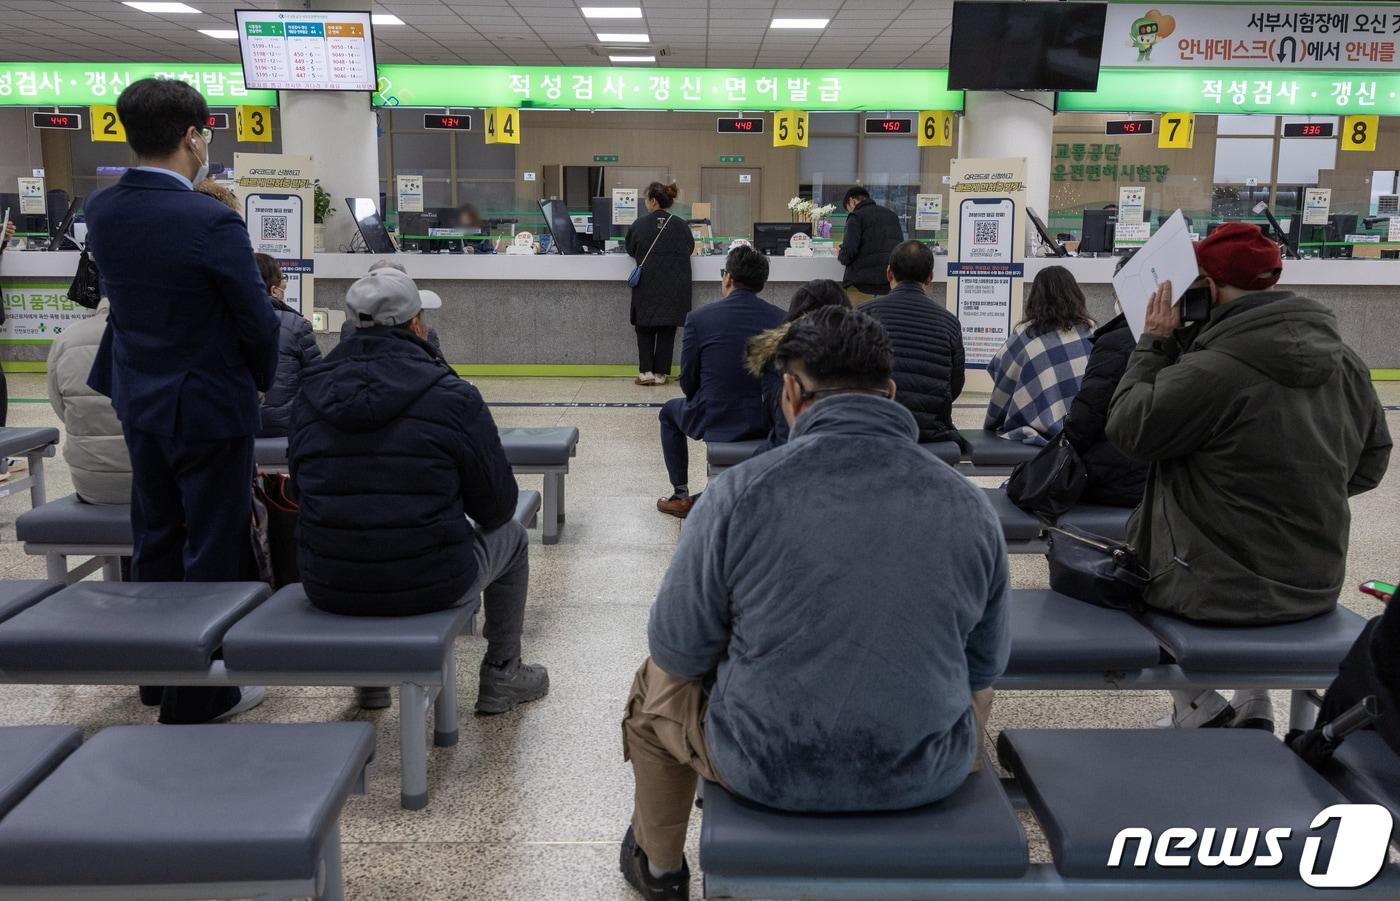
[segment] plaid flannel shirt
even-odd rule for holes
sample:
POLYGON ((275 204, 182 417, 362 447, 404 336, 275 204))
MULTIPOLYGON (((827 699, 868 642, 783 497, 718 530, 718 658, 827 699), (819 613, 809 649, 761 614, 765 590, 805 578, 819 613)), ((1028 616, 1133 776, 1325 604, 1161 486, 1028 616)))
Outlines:
POLYGON ((1084 326, 1068 331, 1047 333, 1030 337, 1027 324, 1016 327, 1007 343, 987 365, 994 384, 984 428, 997 431, 1001 437, 1041 447, 1057 434, 1079 389, 1092 347, 1092 331, 1084 326))

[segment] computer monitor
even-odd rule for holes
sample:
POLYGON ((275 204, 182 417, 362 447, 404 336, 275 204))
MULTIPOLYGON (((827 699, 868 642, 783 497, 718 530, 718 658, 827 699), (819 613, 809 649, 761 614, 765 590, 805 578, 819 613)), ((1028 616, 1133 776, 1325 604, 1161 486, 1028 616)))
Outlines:
POLYGON ((69 236, 73 227, 73 223, 82 200, 82 196, 74 196, 68 204, 60 219, 55 222, 51 219, 50 236, 48 250, 52 251, 81 249, 79 245, 69 236))
POLYGON ((1328 223, 1326 227, 1326 241, 1330 246, 1324 247, 1324 258, 1351 258, 1353 248, 1349 245, 1343 246, 1347 235, 1358 233, 1359 216, 1355 214, 1331 214, 1328 218, 1328 223))
POLYGON ((811 222, 755 222, 753 226, 754 247, 758 252, 768 255, 782 255, 784 251, 790 247, 790 242, 793 235, 800 233, 810 236, 813 234, 811 222))
POLYGON ((368 252, 376 254, 396 254, 397 250, 385 227, 377 206, 372 198, 345 198, 358 230, 366 245, 368 252))
MULTIPOLYGON (((617 237, 612 219, 612 202, 610 197, 592 197, 590 202, 592 229, 591 242, 597 250, 605 250, 607 240, 617 237)), ((616 227, 616 231, 625 233, 626 225, 616 227)))
POLYGON ((583 247, 564 201, 551 199, 540 199, 539 204, 554 244, 560 254, 575 255, 584 253, 583 247))
POLYGON ((1110 253, 1113 248, 1115 227, 1117 220, 1117 209, 1084 209, 1083 214, 1079 253, 1110 253))
POLYGON ((439 242, 426 240, 430 229, 438 227, 440 219, 437 213, 432 210, 422 212, 399 212, 398 217, 398 228, 400 248, 403 252, 431 252, 442 248, 436 246, 439 242))
POLYGON ((1049 232, 1044 222, 1035 211, 1027 207, 1027 214, 1040 236, 1044 244, 1050 248, 1056 257, 1066 257, 1068 252, 1049 232))

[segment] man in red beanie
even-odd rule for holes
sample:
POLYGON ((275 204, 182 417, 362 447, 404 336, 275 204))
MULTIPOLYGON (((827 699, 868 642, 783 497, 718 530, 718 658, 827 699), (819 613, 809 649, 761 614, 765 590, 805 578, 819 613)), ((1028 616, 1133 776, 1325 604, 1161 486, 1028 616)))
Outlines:
MULTIPOLYGON (((1150 606, 1198 621, 1256 626, 1300 620, 1332 610, 1338 599, 1344 577, 1350 525, 1349 497, 1376 487, 1386 471, 1392 441, 1366 365, 1341 339, 1334 314, 1320 303, 1276 287, 1283 268, 1278 246, 1253 224, 1229 223, 1195 246, 1200 274, 1190 288, 1196 298, 1209 297, 1210 316, 1184 347, 1181 305, 1172 305, 1170 283, 1162 285, 1149 302, 1145 327, 1112 401, 1107 428, 1109 439, 1128 456, 1154 464, 1146 495, 1130 523, 1129 538, 1153 577, 1144 596, 1150 606)), ((1274 727, 1267 692, 1237 692, 1231 702, 1210 690, 1173 692, 1175 713, 1159 725, 1274 727)))

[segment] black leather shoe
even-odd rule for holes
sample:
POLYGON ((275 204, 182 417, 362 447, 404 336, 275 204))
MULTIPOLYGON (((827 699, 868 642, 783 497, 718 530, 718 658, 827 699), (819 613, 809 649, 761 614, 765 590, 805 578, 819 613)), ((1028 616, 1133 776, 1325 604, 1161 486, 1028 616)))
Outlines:
POLYGON ((689 901, 690 870, 683 858, 681 871, 657 877, 651 875, 648 860, 645 853, 636 842, 633 829, 629 826, 621 845, 620 856, 620 869, 626 880, 646 901, 689 901))

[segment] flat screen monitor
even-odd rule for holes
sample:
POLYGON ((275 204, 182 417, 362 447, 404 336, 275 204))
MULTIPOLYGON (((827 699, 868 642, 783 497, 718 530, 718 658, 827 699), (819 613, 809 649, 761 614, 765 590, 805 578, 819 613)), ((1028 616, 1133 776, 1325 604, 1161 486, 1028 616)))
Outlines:
POLYGON ((780 255, 790 247, 791 236, 800 233, 812 236, 812 223, 784 222, 755 222, 753 227, 754 231, 754 248, 761 253, 769 255, 780 255))
POLYGON ((1113 247, 1114 228, 1117 220, 1117 209, 1087 209, 1083 211, 1082 229, 1079 250, 1080 254, 1093 253, 1107 253, 1112 251, 1113 247))
POLYGON ((1036 212, 1028 207, 1027 214, 1042 240, 1052 251, 1056 257, 1066 257, 1068 252, 1049 232, 1045 224, 1036 212))
POLYGON ((541 199, 539 204, 555 246, 561 254, 576 255, 584 252, 579 236, 574 226, 565 202, 561 200, 541 199))
POLYGON ((396 252, 396 248, 385 227, 377 206, 372 198, 346 198, 346 202, 360 234, 366 245, 368 252, 378 254, 391 254, 396 252))
POLYGON ((591 242, 598 251, 605 249, 606 241, 614 237, 613 233, 612 212, 612 202, 610 197, 591 197, 590 206, 592 230, 591 242))
POLYGON ((999 90, 1094 91, 1097 86, 1107 4, 1103 3, 1073 2, 976 2, 960 0, 954 4, 950 48, 948 86, 953 89, 995 91, 999 90))
POLYGON ((51 222, 48 251, 56 251, 67 249, 73 250, 80 249, 78 244, 69 237, 80 205, 82 200, 82 196, 74 196, 69 203, 61 218, 51 222))
POLYGON ((375 91, 377 86, 371 12, 271 10, 236 10, 235 14, 245 86, 250 89, 338 91, 375 91))

